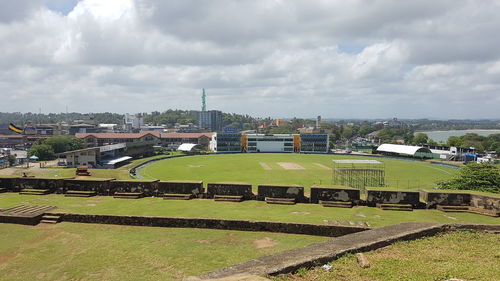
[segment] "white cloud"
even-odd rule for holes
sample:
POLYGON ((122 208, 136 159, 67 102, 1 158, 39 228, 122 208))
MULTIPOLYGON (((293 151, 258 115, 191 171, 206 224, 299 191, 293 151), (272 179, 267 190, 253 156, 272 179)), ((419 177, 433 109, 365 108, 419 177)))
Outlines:
POLYGON ((131 112, 178 108, 199 109, 201 87, 207 88, 209 108, 266 116, 313 116, 357 118, 382 117, 432 117, 468 118, 499 117, 499 82, 500 41, 496 35, 500 32, 499 4, 495 1, 423 1, 405 2, 393 0, 381 1, 316 1, 262 1, 120 0, 82 0, 67 13, 44 7, 42 1, 26 1, 10 6, 11 13, 0 12, 0 95, 4 111, 36 111, 40 104, 47 111, 62 111, 67 104, 71 110, 131 112), (358 46, 359 50, 352 52, 340 46, 358 46))

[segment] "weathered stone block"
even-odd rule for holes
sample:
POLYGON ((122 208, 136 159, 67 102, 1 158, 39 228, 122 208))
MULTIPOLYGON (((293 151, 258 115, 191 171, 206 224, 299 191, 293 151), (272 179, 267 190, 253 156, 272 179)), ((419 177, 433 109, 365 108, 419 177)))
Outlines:
POLYGON ((62 193, 64 185, 63 180, 65 179, 43 178, 23 177, 19 177, 17 181, 17 189, 21 190, 24 189, 42 189, 49 190, 49 193, 62 193))
POLYGON ((467 193, 461 193, 433 191, 429 191, 421 190, 420 193, 424 202, 426 203, 427 208, 434 208, 438 205, 453 206, 469 206, 471 199, 471 195, 467 193))
POLYGON ((419 192, 405 191, 400 191, 378 190, 367 190, 367 205, 374 207, 377 203, 381 204, 410 204, 414 207, 418 207, 420 205, 419 196, 419 192))
POLYGON ((485 209, 489 210, 493 210, 500 211, 500 197, 487 196, 481 195, 471 194, 471 200, 470 204, 472 207, 485 209))
POLYGON ((254 199, 255 196, 252 192, 252 185, 244 183, 207 183, 207 198, 214 198, 215 195, 238 196, 243 196, 243 200, 249 200, 254 199))
POLYGON ((110 194, 119 193, 141 193, 145 196, 158 196, 158 180, 143 181, 123 180, 115 180, 109 182, 110 188, 110 194))
POLYGON ((158 194, 191 194, 195 197, 201 197, 204 191, 203 186, 203 181, 159 181, 158 184, 158 194))
POLYGON ((78 179, 64 179, 64 193, 68 190, 83 191, 93 191, 100 195, 112 195, 110 189, 110 182, 115 179, 103 179, 94 178, 90 179, 84 179, 86 180, 78 179))
POLYGON ((17 177, 0 177, 0 188, 3 188, 8 191, 19 191, 16 186, 17 186, 17 177))
POLYGON ((360 189, 345 188, 323 187, 317 186, 311 187, 310 203, 319 203, 319 201, 332 201, 349 202, 353 202, 353 204, 359 204, 360 198, 360 189))
POLYGON ((258 200, 265 200, 266 197, 273 198, 292 198, 296 199, 296 202, 300 202, 305 203, 306 199, 304 195, 304 189, 302 186, 294 185, 258 185, 258 200))

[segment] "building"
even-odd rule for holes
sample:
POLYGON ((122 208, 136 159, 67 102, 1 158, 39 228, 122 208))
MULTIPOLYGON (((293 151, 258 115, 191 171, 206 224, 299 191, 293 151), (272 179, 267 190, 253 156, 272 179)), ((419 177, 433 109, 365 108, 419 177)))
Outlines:
POLYGON ((214 152, 221 153, 254 152, 281 152, 290 153, 294 152, 309 153, 328 153, 329 149, 329 136, 326 134, 262 134, 217 133, 213 135, 210 147, 214 152))
POLYGON ((144 124, 144 119, 142 115, 140 114, 132 115, 127 113, 127 114, 124 115, 124 130, 128 131, 136 129, 140 129, 144 124))
POLYGON ((262 134, 248 134, 243 136, 242 141, 243 151, 248 152, 292 152, 297 151, 300 146, 300 140, 299 135, 285 134, 274 134, 270 135, 262 134))
POLYGON ((215 152, 222 153, 233 153, 242 152, 242 134, 236 133, 216 133, 212 135, 212 140, 210 145, 210 149, 215 152))
POLYGON ((199 128, 213 132, 218 132, 222 131, 223 125, 223 121, 222 112, 218 110, 211 110, 207 111, 200 111, 198 116, 199 116, 198 120, 199 126, 199 128))
POLYGON ((392 156, 397 156, 408 157, 419 158, 423 159, 426 158, 430 159, 435 158, 439 158, 439 155, 434 153, 428 148, 417 146, 413 146, 393 144, 382 144, 377 148, 377 152, 385 155, 392 156))
POLYGON ((93 147, 102 146, 110 144, 124 143, 145 142, 149 142, 153 145, 157 145, 160 144, 160 133, 156 131, 142 131, 138 133, 79 133, 75 134, 75 137, 83 139, 88 147, 93 147))
POLYGON ((83 123, 81 124, 75 124, 70 126, 69 129, 69 134, 71 135, 75 135, 78 133, 96 133, 98 132, 98 128, 96 128, 96 126, 92 124, 83 123))
POLYGON ((189 123, 185 125, 179 124, 175 124, 175 132, 180 133, 197 133, 201 132, 200 128, 197 126, 191 123, 189 123))
POLYGON ((329 138, 328 134, 301 134, 300 137, 300 152, 305 153, 328 153, 329 147, 329 138))
POLYGON ((196 144, 200 145, 203 149, 208 150, 213 133, 165 133, 160 135, 161 145, 168 148, 177 149, 181 144, 186 143, 196 144))

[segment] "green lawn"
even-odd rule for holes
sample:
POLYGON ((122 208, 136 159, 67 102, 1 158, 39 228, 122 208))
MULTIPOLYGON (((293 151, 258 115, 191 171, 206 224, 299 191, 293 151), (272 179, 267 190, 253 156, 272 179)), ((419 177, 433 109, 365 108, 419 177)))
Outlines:
POLYGON ((359 268, 355 255, 348 255, 330 263, 332 269, 328 271, 320 267, 309 270, 303 268, 296 273, 273 279, 282 281, 289 280, 300 281, 304 280, 343 281, 378 281, 395 280, 415 281, 444 280, 455 278, 462 280, 482 280, 487 281, 500 280, 500 236, 496 234, 491 234, 472 232, 453 232, 440 234, 434 237, 405 242, 401 242, 365 254, 371 266, 365 269, 359 268))
POLYGON ((261 201, 245 201, 240 203, 222 202, 214 202, 213 200, 201 199, 185 201, 181 200, 164 200, 160 198, 144 198, 136 200, 118 199, 107 196, 84 198, 64 197, 63 195, 53 194, 41 196, 31 195, 21 195, 13 193, 2 193, 0 197, 0 208, 6 208, 18 205, 51 205, 59 207, 58 212, 65 212, 99 214, 187 217, 232 219, 323 224, 327 221, 339 221, 368 222, 371 227, 377 227, 412 221, 424 222, 455 223, 499 224, 500 219, 471 213, 446 213, 435 210, 415 210, 411 212, 391 211, 385 211, 377 208, 369 207, 339 208, 327 208, 317 204, 271 205, 261 201))
POLYGON ((54 225, 39 225, 35 227, 11 224, 0 224, 0 280, 158 280, 179 280, 186 276, 204 273, 222 267, 227 266, 292 248, 301 247, 328 239, 323 237, 269 233, 213 230, 160 228, 68 223, 62 223, 54 225))
MULTIPOLYGON (((141 173, 145 178, 167 180, 201 180, 205 182, 219 182, 224 181, 235 182, 247 182, 253 184, 255 189, 257 184, 296 184, 304 186, 308 190, 311 185, 327 185, 332 183, 332 173, 333 159, 375 159, 367 157, 328 155, 296 154, 227 154, 225 155, 206 155, 167 159, 156 162, 144 168, 141 173), (304 170, 287 170, 276 163, 287 162, 299 164, 304 170)), ((393 189, 410 189, 431 188, 435 186, 437 181, 448 179, 454 175, 458 170, 430 164, 422 161, 409 161, 380 158, 379 161, 383 162, 386 170, 386 184, 393 189)))

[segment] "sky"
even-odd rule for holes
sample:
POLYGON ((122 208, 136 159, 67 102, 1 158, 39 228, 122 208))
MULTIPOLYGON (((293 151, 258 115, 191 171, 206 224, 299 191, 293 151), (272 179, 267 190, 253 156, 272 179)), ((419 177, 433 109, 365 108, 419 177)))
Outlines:
POLYGON ((5 112, 74 112, 102 112, 133 113, 182 109, 201 110, 201 88, 207 89, 207 108, 261 117, 297 117, 308 118, 320 115, 324 118, 420 118, 459 119, 500 118, 500 0, 426 0, 412 1, 390 0, 211 0, 15 0, 2 2, 0 13, 0 111, 5 112))

